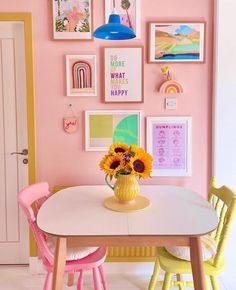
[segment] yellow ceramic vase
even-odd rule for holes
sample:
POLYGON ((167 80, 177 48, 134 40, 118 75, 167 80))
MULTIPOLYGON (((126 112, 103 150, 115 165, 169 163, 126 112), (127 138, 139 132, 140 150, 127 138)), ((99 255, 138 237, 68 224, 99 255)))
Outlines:
POLYGON ((107 183, 114 191, 114 193, 117 199, 121 202, 127 202, 134 201, 137 196, 140 192, 140 188, 137 180, 135 175, 131 174, 127 175, 119 175, 115 184, 113 188, 109 183, 107 183))

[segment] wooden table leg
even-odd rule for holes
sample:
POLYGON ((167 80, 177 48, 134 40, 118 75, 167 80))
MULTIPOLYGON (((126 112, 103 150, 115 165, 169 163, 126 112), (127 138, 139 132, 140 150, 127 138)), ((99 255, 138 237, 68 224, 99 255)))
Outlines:
POLYGON ((200 237, 194 237, 190 238, 190 250, 191 262, 193 277, 194 285, 194 289, 197 290, 205 290, 206 288, 205 283, 205 279, 203 263, 202 254, 201 240, 200 237))
POLYGON ((65 267, 66 256, 67 248, 67 242, 66 238, 58 237, 57 240, 55 252, 54 263, 53 279, 52 290, 62 290, 63 288, 63 278, 65 267))

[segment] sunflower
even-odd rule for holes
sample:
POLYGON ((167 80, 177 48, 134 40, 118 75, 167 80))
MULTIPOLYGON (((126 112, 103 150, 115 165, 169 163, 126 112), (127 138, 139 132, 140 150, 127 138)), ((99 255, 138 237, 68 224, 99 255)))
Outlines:
POLYGON ((133 157, 137 155, 145 153, 145 150, 134 144, 133 143, 130 147, 130 152, 133 157))
POLYGON ((127 152, 129 148, 129 146, 127 144, 119 142, 115 142, 117 143, 113 143, 110 147, 108 154, 115 155, 113 154, 123 153, 127 152))
POLYGON ((99 166, 101 170, 104 170, 104 163, 105 165, 107 158, 110 156, 106 154, 102 159, 99 164, 99 166))
POLYGON ((130 164, 132 168, 132 173, 140 177, 147 178, 149 177, 152 169, 152 156, 144 151, 136 155, 130 159, 130 164))
POLYGON ((100 163, 100 168, 105 171, 108 175, 112 176, 115 175, 118 170, 122 169, 123 163, 122 157, 119 154, 115 156, 107 155, 105 155, 105 156, 100 163))

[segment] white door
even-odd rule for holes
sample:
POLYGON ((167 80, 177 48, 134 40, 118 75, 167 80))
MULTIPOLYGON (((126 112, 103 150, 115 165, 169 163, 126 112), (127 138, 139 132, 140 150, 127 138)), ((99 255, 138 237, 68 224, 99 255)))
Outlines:
POLYGON ((26 80, 25 69, 24 22, 9 22, 0 21, 0 264, 19 264, 28 263, 29 259, 29 239, 28 226, 24 216, 18 206, 16 199, 17 193, 28 184, 28 177, 27 152, 23 149, 28 149, 27 138, 26 80), (25 156, 17 153, 25 152, 25 156))
MULTIPOLYGON (((216 12, 215 25, 216 29, 215 36, 215 73, 214 90, 215 94, 214 107, 214 122, 213 157, 213 171, 214 175, 217 179, 218 186, 225 184, 229 186, 236 192, 236 133, 236 116, 235 112, 236 104, 236 76, 235 72, 236 64, 236 41, 235 37, 231 37, 235 34, 235 27, 231 25, 231 21, 235 18, 236 2, 233 0, 228 1, 222 0, 216 0, 216 12)), ((235 277, 236 277, 235 265, 236 257, 236 217, 234 223, 231 229, 224 256, 225 268, 221 275, 226 288, 232 290, 236 289, 235 277)))

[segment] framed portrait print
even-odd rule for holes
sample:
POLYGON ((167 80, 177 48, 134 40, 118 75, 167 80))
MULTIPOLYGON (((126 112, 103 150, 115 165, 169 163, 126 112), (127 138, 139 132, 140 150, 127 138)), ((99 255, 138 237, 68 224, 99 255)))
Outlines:
POLYGON ((131 110, 121 110, 123 111, 115 110, 97 110, 93 111, 85 111, 85 151, 107 151, 113 142, 120 142, 128 144, 135 144, 140 146, 140 136, 141 132, 140 127, 141 111, 131 110))
POLYGON ((182 22, 177 23, 150 23, 149 30, 149 62, 204 62, 205 32, 205 22, 198 23, 192 22, 193 23, 182 22))
POLYGON ((92 0, 52 0, 53 22, 53 39, 69 39, 84 40, 88 40, 92 39, 93 24, 92 19, 93 15, 92 14, 92 0))
POLYGON ((105 0, 105 23, 108 23, 110 13, 111 15, 114 9, 116 13, 120 15, 121 22, 122 24, 127 26, 132 29, 135 33, 136 34, 136 38, 134 39, 140 39, 141 37, 141 21, 140 17, 141 13, 141 9, 140 4, 141 0, 125 0, 127 1, 119 0, 105 0))
POLYGON ((104 48, 104 69, 105 73, 104 84, 104 90, 105 102, 115 103, 120 102, 128 102, 132 103, 137 102, 143 102, 143 47, 122 47, 116 48, 112 47, 104 48))
POLYGON ((67 91, 67 96, 97 96, 97 87, 96 64, 96 55, 66 55, 66 69, 67 91))
POLYGON ((147 150, 153 157, 153 167, 152 176, 191 176, 192 144, 192 117, 147 117, 147 150))

